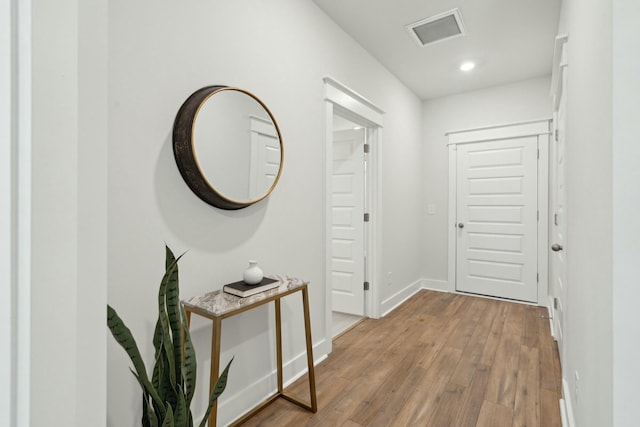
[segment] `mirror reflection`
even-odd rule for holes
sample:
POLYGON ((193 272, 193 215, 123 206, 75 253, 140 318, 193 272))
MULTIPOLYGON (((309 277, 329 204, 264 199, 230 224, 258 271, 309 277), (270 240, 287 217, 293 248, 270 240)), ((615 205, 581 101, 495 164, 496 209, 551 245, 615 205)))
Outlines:
POLYGON ((242 203, 258 200, 267 195, 276 181, 280 170, 282 153, 280 140, 277 128, 269 113, 257 99, 242 90, 226 88, 212 94, 202 102, 193 123, 193 154, 199 169, 209 185, 225 198, 242 203))

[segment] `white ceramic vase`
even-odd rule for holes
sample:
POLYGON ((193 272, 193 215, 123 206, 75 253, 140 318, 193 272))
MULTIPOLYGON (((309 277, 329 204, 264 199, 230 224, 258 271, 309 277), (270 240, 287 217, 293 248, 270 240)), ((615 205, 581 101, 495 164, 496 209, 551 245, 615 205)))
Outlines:
POLYGON ((261 283, 263 276, 263 271, 258 265, 257 261, 250 260, 248 268, 244 270, 243 275, 243 281, 247 284, 251 285, 255 285, 261 283))

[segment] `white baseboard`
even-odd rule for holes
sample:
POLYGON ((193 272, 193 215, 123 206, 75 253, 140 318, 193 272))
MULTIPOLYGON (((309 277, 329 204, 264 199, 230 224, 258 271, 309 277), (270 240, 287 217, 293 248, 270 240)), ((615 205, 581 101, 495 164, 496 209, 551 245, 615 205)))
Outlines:
POLYGON ((573 413, 571 401, 571 397, 567 381, 563 379, 563 396, 565 397, 559 400, 560 407, 562 426, 565 427, 574 427, 576 426, 573 413))
POLYGON ((390 297, 381 302, 380 312, 382 313, 381 317, 385 316, 391 312, 405 301, 411 297, 421 289, 421 280, 418 280, 390 297))
MULTIPOLYGON (((226 426, 239 418, 277 391, 277 372, 275 368, 273 371, 259 379, 244 389, 231 396, 221 396, 219 401, 218 420, 218 425, 226 426)), ((307 360, 306 351, 303 351, 291 360, 283 362, 283 376, 285 387, 307 374, 307 360)), ((329 356, 326 351, 327 347, 326 338, 313 345, 314 361, 314 367, 329 356)))
POLYGON ((436 291, 447 292, 449 291, 448 286, 448 281, 444 280, 434 279, 422 279, 422 289, 432 290, 436 291))

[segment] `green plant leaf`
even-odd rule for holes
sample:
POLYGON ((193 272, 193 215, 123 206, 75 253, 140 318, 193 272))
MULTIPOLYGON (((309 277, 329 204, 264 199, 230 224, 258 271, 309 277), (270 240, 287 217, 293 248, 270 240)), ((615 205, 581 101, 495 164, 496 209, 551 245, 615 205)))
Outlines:
POLYGON ((136 377, 141 385, 143 392, 147 392, 151 396, 155 403, 164 415, 165 408, 156 391, 153 387, 148 378, 145 366, 134 338, 130 330, 125 324, 119 316, 116 310, 107 304, 107 324, 114 338, 123 348, 128 355, 137 373, 136 377))
POLYGON ((164 375, 160 379, 161 383, 161 387, 163 387, 167 394, 165 398, 173 404, 176 402, 176 394, 178 391, 176 386, 175 367, 176 362, 174 358, 171 342, 167 317, 166 313, 160 313, 159 315, 163 320, 161 321, 163 332, 161 351, 161 357, 165 359, 166 363, 164 365, 164 375))
POLYGON ((187 413, 187 408, 183 392, 177 394, 178 399, 177 401, 175 414, 174 417, 174 422, 176 427, 187 427, 188 418, 187 413))
POLYGON ((166 415, 161 426, 162 427, 175 427, 173 412, 171 405, 167 404, 167 410, 166 415))
POLYGON ((184 388, 186 396, 186 403, 189 408, 190 406, 195 392, 197 373, 197 365, 195 351, 192 343, 188 326, 186 319, 186 313, 183 307, 181 305, 181 315, 183 327, 184 349, 183 366, 182 371, 184 379, 184 388))
MULTIPOLYGON (((166 297, 167 287, 174 273, 177 274, 177 263, 182 255, 171 262, 167 268, 160 285, 158 295, 158 323, 160 326, 160 351, 165 351, 168 362, 167 365, 170 381, 173 389, 178 382, 176 382, 176 359, 170 332, 169 319, 166 302, 166 297)), ((167 261, 173 258, 173 254, 167 248, 169 255, 167 261)), ((155 337, 154 338, 154 345, 156 344, 155 337)))
POLYGON ((143 393, 143 399, 142 397, 143 405, 143 414, 142 423, 143 427, 158 427, 158 420, 152 406, 149 405, 147 393, 143 393))
MULTIPOLYGON (((155 399, 151 398, 151 406, 149 406, 149 410, 153 415, 153 417, 150 417, 150 421, 156 418, 156 427, 158 423, 157 418, 158 420, 158 413, 161 420, 165 416, 166 412, 166 406, 164 406, 163 401, 159 399, 155 399), (157 406, 161 404, 163 406, 157 406)), ((135 377, 143 391, 144 400, 143 401, 143 409, 145 402, 148 406, 150 395, 146 390, 144 385, 141 379, 131 368, 130 371, 134 377, 135 377)))
POLYGON ((208 407, 202 420, 199 427, 204 427, 208 419, 213 406, 216 400, 222 393, 226 387, 229 369, 232 362, 233 362, 233 357, 227 365, 222 373, 219 377, 217 381, 211 394, 208 407))
MULTIPOLYGON (((166 307, 169 325, 170 325, 173 348, 173 356, 175 361, 181 361, 182 357, 182 321, 180 313, 179 284, 179 270, 177 262, 171 250, 166 246, 166 260, 165 265, 169 266, 167 269, 168 278, 165 291, 166 299, 166 307)), ((177 385, 182 385, 182 375, 181 368, 182 363, 175 363, 175 376, 177 385)))
POLYGON ((161 352, 155 366, 154 371, 158 373, 158 385, 157 389, 160 397, 163 401, 169 401, 173 403, 176 392, 174 386, 170 381, 168 370, 166 367, 169 362, 168 361, 165 353, 161 352))

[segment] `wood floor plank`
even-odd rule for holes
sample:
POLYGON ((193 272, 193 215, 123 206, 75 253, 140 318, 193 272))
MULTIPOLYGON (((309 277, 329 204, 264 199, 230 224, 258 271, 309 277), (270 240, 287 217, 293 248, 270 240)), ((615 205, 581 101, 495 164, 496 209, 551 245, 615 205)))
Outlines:
POLYGON ((538 346, 539 326, 540 321, 542 320, 540 311, 538 309, 539 307, 530 306, 526 306, 524 327, 523 334, 523 344, 531 348, 534 348, 538 346))
POLYGON ((431 365, 426 369, 417 372, 420 377, 418 386, 413 394, 410 395, 398 413, 397 418, 394 422, 394 425, 426 425, 426 422, 431 416, 435 410, 436 404, 444 390, 455 367, 461 355, 461 351, 450 347, 444 347, 439 351, 437 356, 431 365))
POLYGON ((539 366, 538 355, 538 349, 523 345, 521 349, 515 398, 513 426, 536 426, 540 425, 539 376, 538 370, 539 366))
POLYGON ((491 369, 490 367, 482 365, 478 365, 471 382, 466 389, 463 397, 463 401, 458 411, 456 419, 452 426, 461 427, 472 427, 476 425, 484 399, 491 369))
POLYGON ((488 336, 491 330, 491 326, 498 312, 496 304, 485 304, 483 314, 475 323, 475 327, 473 333, 464 349, 463 355, 458 364, 451 380, 464 386, 468 386, 472 380, 483 355, 487 341, 488 336))
MULTIPOLYGON (((560 395, 560 367, 555 344, 550 335, 547 320, 539 317, 543 309, 526 305, 462 295, 422 290, 383 319, 367 319, 334 341, 332 354, 316 367, 318 412, 313 414, 281 399, 275 402, 246 422, 244 426, 287 427, 308 426, 381 427, 429 426, 482 427, 522 426, 560 427, 559 399, 560 395)), ((309 395, 307 377, 303 377, 286 390, 304 399, 309 395)))
POLYGON ((522 331, 524 323, 524 312, 520 305, 514 304, 510 305, 503 327, 502 337, 499 342, 491 372, 486 394, 485 399, 494 403, 513 408, 515 400, 515 394, 521 346, 522 331))
POLYGON ((559 404, 560 394, 557 392, 545 389, 540 389, 540 426, 549 427, 562 427, 559 404))
POLYGON ((462 405, 465 395, 466 387, 460 385, 454 382, 449 382, 436 402, 436 408, 426 425, 441 426, 453 426, 459 410, 462 405))
MULTIPOLYGON (((543 388, 554 391, 559 390, 560 385, 558 381, 559 375, 559 362, 557 359, 557 351, 553 340, 544 340, 539 344, 540 382, 540 387, 543 388)), ((544 319, 538 323, 538 327, 541 334, 549 335, 550 333, 549 321, 544 319)))
POLYGON ((513 409, 488 401, 484 401, 478 418, 477 427, 502 427, 511 426, 513 418, 513 409))

